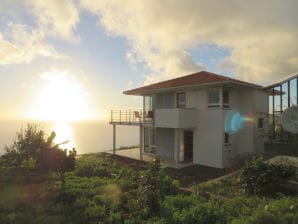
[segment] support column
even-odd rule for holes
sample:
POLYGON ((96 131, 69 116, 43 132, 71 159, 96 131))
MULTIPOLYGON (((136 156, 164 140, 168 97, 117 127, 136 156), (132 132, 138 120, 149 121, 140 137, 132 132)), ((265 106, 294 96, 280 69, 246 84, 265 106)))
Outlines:
POLYGON ((273 139, 277 138, 276 137, 275 128, 275 87, 272 87, 272 127, 273 139))
POLYGON ((116 124, 113 124, 113 154, 117 153, 116 152, 116 124))
POLYGON ((143 135, 143 127, 144 126, 140 125, 140 132, 139 137, 140 135, 140 139, 139 143, 140 141, 139 145, 140 147, 139 146, 140 150, 140 159, 142 162, 143 158, 143 138, 144 140, 143 135))
POLYGON ((178 168, 179 168, 179 129, 174 129, 174 153, 175 167, 178 168))

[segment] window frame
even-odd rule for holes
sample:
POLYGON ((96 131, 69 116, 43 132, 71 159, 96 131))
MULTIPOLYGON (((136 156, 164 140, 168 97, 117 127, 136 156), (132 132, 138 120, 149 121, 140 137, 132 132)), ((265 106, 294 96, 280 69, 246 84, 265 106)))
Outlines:
POLYGON ((186 93, 184 92, 177 92, 176 95, 176 108, 186 108, 186 93), (179 99, 182 99, 178 96, 183 95, 184 95, 184 102, 182 105, 181 102, 180 103, 179 99))
POLYGON ((230 134, 228 132, 224 132, 224 145, 230 145, 231 144, 230 141, 230 134))
POLYGON ((262 117, 258 117, 257 123, 257 127, 259 131, 260 130, 264 129, 264 118, 262 117), (260 124, 261 122, 261 126, 260 128, 260 124))
POLYGON ((220 97, 221 99, 220 94, 220 90, 216 90, 216 89, 214 90, 208 90, 207 93, 207 100, 208 108, 220 108, 220 97), (217 92, 218 94, 218 102, 216 103, 210 103, 210 93, 213 92, 217 92))
POLYGON ((222 108, 229 108, 230 98, 230 91, 228 90, 222 90, 222 108), (224 93, 227 93, 227 102, 223 102, 225 101, 224 93))

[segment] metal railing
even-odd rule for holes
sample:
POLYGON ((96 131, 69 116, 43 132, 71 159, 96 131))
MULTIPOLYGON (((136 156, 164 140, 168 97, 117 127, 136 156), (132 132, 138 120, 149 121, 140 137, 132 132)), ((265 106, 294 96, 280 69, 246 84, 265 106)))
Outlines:
POLYGON ((153 118, 153 111, 151 110, 147 111, 143 110, 111 110, 110 124, 111 123, 132 123, 130 124, 139 123, 148 123, 152 122, 153 118))

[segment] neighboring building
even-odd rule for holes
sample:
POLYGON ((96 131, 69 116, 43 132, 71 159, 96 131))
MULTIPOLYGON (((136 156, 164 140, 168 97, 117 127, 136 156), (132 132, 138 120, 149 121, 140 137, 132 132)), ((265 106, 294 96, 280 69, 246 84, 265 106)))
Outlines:
POLYGON ((263 150, 268 119, 268 94, 262 86, 203 71, 197 73, 165 81, 126 91, 123 94, 143 96, 143 111, 112 111, 110 123, 114 125, 114 149, 115 147, 115 133, 116 125, 140 125, 140 159, 145 154, 154 154, 170 161, 175 161, 176 167, 182 167, 189 164, 197 164, 219 168, 227 167, 238 155, 250 153, 262 154, 263 150))

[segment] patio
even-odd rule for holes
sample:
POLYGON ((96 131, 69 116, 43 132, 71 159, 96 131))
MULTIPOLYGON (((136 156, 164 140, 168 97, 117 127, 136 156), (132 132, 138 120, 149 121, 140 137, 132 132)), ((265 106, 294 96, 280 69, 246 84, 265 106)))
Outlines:
MULTIPOLYGON (((149 155, 144 153, 142 154, 143 158, 142 160, 140 157, 140 148, 130 148, 132 149, 128 149, 116 150, 114 155, 113 151, 113 150, 105 152, 108 154, 127 158, 140 161, 141 160, 148 162, 152 161, 155 157, 153 155, 149 155)), ((164 168, 177 168, 176 165, 177 165, 175 161, 173 160, 165 160, 161 159, 161 167, 164 168)), ((182 168, 192 166, 195 164, 191 163, 185 163, 181 162, 178 164, 178 168, 182 168)))

